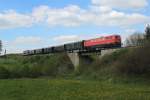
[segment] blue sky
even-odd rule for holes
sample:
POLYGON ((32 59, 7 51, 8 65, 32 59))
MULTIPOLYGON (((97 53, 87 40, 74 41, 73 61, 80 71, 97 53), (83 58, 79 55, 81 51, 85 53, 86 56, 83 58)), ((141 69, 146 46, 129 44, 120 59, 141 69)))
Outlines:
POLYGON ((29 0, 0 0, 0 38, 3 42, 3 49, 7 49, 7 53, 18 53, 24 51, 22 50, 30 49, 46 47, 54 45, 58 45, 69 42, 76 41, 84 39, 88 39, 106 35, 117 34, 122 36, 123 40, 131 34, 135 32, 144 32, 145 25, 150 22, 150 6, 149 8, 150 1, 148 0, 133 0, 29 0))

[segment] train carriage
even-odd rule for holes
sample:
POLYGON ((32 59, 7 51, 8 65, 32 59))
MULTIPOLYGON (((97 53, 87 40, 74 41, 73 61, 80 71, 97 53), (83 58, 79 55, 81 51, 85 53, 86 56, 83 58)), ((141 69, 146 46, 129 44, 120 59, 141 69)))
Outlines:
POLYGON ((53 52, 55 53, 60 52, 64 52, 65 51, 64 46, 65 45, 59 45, 61 46, 57 46, 53 47, 53 52))
POLYGON ((47 48, 43 48, 43 52, 44 54, 53 53, 53 47, 49 47, 47 48))
POLYGON ((43 49, 35 49, 35 54, 42 54, 43 53, 43 49))
POLYGON ((30 50, 25 50, 27 51, 23 51, 23 54, 24 56, 29 55, 30 50))
POLYGON ((27 50, 25 55, 34 55, 35 54, 35 50, 27 50))
POLYGON ((84 41, 78 41, 80 42, 69 43, 64 45, 65 50, 69 52, 78 51, 80 51, 84 49, 84 45, 83 47, 84 41))

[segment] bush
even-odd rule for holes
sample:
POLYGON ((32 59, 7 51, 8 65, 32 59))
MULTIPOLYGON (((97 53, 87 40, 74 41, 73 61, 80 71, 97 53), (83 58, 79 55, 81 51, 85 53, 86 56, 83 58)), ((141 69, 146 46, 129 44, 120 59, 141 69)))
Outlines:
POLYGON ((5 67, 0 67, 0 79, 5 79, 9 78, 10 73, 9 72, 5 67))
POLYGON ((147 43, 142 47, 134 48, 128 52, 119 57, 118 61, 115 64, 115 69, 118 73, 128 75, 149 75, 150 73, 150 59, 149 61, 150 53, 150 47, 149 43, 147 43))
POLYGON ((47 76, 55 77, 57 74, 58 76, 63 75, 69 73, 71 73, 73 70, 73 66, 70 61, 67 55, 63 53, 58 53, 60 54, 46 55, 27 56, 15 55, 7 55, 7 58, 1 58, 0 61, 0 65, 4 67, 1 67, 0 70, 0 77, 5 78, 5 77, 12 78, 32 77, 36 77, 47 76), (5 74, 5 73, 9 72, 9 75, 5 74))
MULTIPOLYGON (((34 64, 31 66, 30 67, 29 77, 35 78, 41 76, 42 76, 41 67, 43 66, 39 66, 35 64, 34 64)), ((26 73, 27 73, 27 72, 26 71, 26 73)))

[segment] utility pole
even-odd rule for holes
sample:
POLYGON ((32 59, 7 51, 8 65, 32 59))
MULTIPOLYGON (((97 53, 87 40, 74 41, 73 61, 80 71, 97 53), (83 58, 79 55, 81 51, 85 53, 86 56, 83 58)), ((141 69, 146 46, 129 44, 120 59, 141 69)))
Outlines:
POLYGON ((0 55, 2 51, 2 41, 0 39, 0 55))
POLYGON ((6 48, 4 54, 5 56, 6 54, 6 48))

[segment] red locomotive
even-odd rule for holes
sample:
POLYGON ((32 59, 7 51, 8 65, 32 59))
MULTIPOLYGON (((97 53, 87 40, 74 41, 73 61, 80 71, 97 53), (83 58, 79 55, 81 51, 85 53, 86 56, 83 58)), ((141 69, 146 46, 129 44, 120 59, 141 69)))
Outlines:
POLYGON ((102 37, 94 39, 86 40, 84 42, 84 47, 89 48, 108 48, 117 47, 121 47, 121 37, 118 35, 112 35, 110 36, 102 37))

